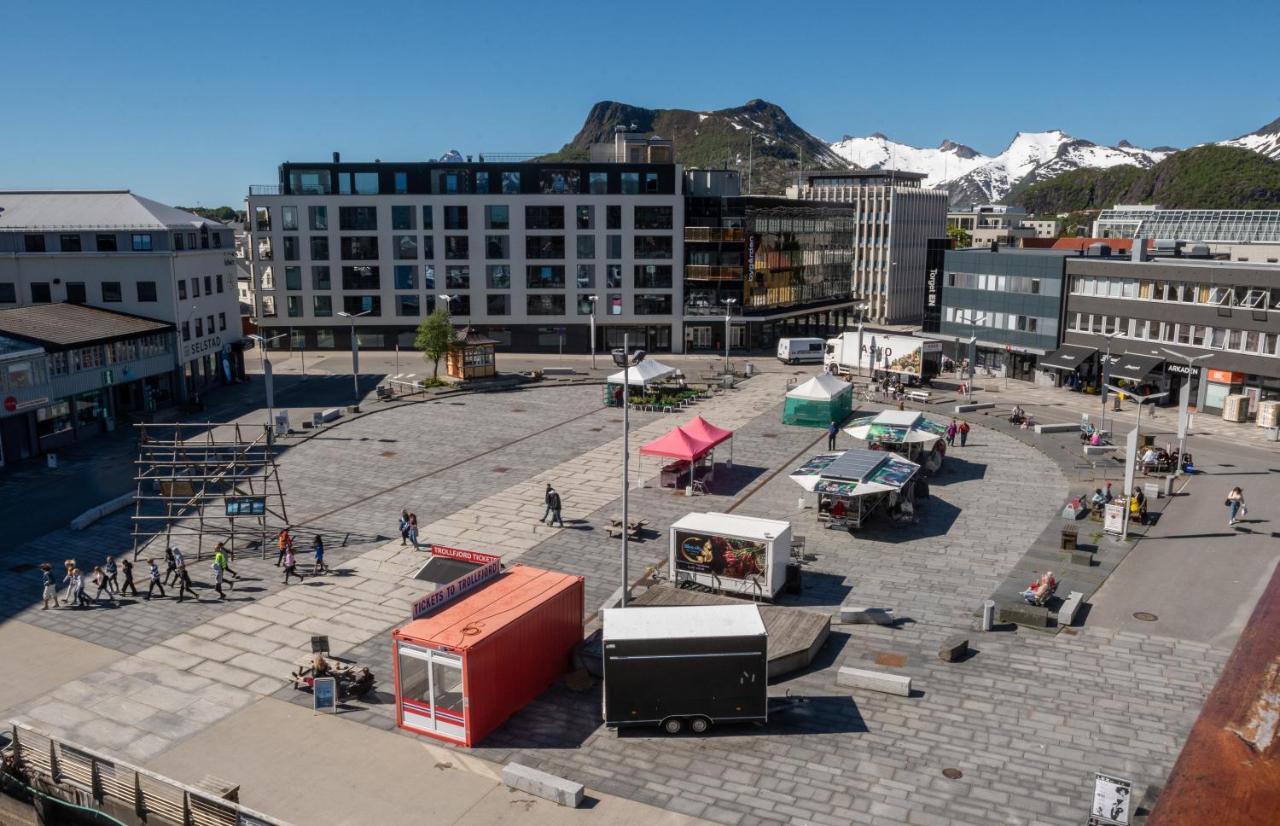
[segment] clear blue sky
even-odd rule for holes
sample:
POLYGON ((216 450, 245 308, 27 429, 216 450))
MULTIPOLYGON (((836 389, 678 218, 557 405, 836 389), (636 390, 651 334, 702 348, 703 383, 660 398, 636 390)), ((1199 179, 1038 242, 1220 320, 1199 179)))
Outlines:
POLYGON ((759 97, 781 104, 801 127, 827 140, 879 131, 914 145, 934 145, 948 137, 994 154, 1018 131, 1057 128, 1097 142, 1184 146, 1246 133, 1280 116, 1280 51, 1274 44, 1280 5, 1271 2, 933 3, 660 2, 376 2, 113 3, 10 0, 3 5, 5 113, 0 119, 0 187, 124 186, 167 203, 240 206, 249 184, 274 182, 280 161, 326 159, 335 148, 347 159, 423 160, 445 152, 529 152, 555 150, 575 133, 593 101, 612 99, 648 107, 725 108, 759 97))

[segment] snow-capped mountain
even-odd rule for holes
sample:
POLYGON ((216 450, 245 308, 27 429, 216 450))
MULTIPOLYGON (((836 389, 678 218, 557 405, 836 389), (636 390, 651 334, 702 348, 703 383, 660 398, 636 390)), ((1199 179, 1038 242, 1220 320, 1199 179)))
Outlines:
POLYGON ((1072 137, 1059 129, 1042 132, 1019 132, 1004 151, 995 156, 986 156, 964 145, 947 140, 935 149, 923 149, 895 142, 880 134, 864 138, 846 137, 832 145, 832 150, 851 163, 870 169, 893 167, 926 174, 925 187, 948 187, 953 205, 998 202, 1019 184, 1037 181, 1078 168, 1104 168, 1126 164, 1147 168, 1171 154, 1171 149, 1142 149, 1123 141, 1116 147, 1103 146, 1072 137))
POLYGON ((1272 159, 1280 161, 1280 118, 1277 119, 1257 130, 1233 139, 1218 142, 1218 145, 1235 146, 1251 149, 1272 159))

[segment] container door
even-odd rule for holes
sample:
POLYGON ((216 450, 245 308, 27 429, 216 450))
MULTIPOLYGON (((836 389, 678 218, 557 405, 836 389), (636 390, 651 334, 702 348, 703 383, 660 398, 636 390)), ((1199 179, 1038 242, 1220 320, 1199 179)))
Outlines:
POLYGON ((462 667, 460 658, 433 653, 431 667, 433 705, 436 731, 445 736, 461 741, 465 740, 464 701, 462 667))
POLYGON ((438 652, 401 643, 399 647, 400 700, 404 726, 420 731, 437 734, 461 742, 465 740, 463 683, 460 658, 438 652))

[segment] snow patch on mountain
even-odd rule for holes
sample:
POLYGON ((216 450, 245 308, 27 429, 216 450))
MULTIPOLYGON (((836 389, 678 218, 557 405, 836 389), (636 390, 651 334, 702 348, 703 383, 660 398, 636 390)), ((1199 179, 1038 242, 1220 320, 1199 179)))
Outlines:
POLYGON ((1254 131, 1229 140, 1220 141, 1217 145, 1234 146, 1253 150, 1271 159, 1280 161, 1280 117, 1270 123, 1254 131))

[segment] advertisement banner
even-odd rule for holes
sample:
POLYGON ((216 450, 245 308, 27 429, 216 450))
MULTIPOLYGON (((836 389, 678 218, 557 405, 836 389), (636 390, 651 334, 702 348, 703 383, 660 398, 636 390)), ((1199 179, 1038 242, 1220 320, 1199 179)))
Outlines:
POLYGON ((417 599, 411 606, 411 618, 418 619, 489 580, 498 576, 501 572, 501 557, 480 552, 434 545, 431 550, 433 555, 476 564, 479 567, 417 599))
POLYGON ((483 565, 496 561, 500 561, 500 556, 481 552, 436 545, 431 545, 431 551, 432 555, 483 565))
POLYGON ((766 576, 769 569, 769 545, 765 542, 729 537, 703 532, 676 531, 676 570, 696 574, 713 575, 722 578, 743 580, 752 575, 766 576))
POLYGON ((925 262, 926 280, 925 303, 923 313, 922 332, 939 332, 941 328, 943 276, 945 253, 952 245, 951 238, 931 238, 926 240, 926 258, 925 262))

